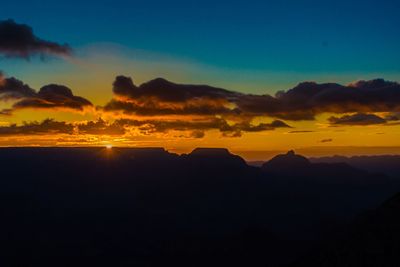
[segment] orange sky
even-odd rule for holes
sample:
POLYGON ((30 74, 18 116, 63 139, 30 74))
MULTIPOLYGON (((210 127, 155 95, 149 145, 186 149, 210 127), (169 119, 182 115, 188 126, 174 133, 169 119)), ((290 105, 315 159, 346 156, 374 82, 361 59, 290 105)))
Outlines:
MULTIPOLYGON (((365 154, 398 154, 400 145, 400 126, 396 121, 391 122, 363 125, 332 125, 328 118, 354 115, 356 112, 335 113, 331 112, 318 112, 314 120, 293 120, 279 119, 291 127, 280 127, 271 129, 243 131, 238 135, 231 133, 227 134, 217 129, 198 130, 172 127, 164 130, 155 130, 148 126, 126 126, 126 132, 122 134, 108 134, 106 128, 100 133, 87 133, 74 129, 79 125, 95 122, 101 117, 108 126, 120 118, 140 120, 179 121, 209 120, 222 117, 216 114, 209 116, 175 115, 146 116, 133 114, 128 115, 118 112, 106 112, 102 109, 110 100, 118 98, 112 90, 115 77, 121 73, 133 78, 135 86, 159 76, 163 76, 176 83, 191 84, 207 84, 250 95, 262 96, 266 94, 274 96, 278 89, 286 91, 302 81, 315 78, 320 83, 342 81, 349 83, 357 79, 357 74, 337 76, 318 74, 318 78, 307 74, 291 73, 262 73, 247 71, 242 72, 218 69, 187 61, 180 61, 156 55, 151 57, 128 59, 111 53, 85 57, 84 59, 68 58, 68 64, 27 63, 22 61, 18 64, 23 70, 17 78, 37 91, 44 85, 54 83, 68 86, 75 96, 84 97, 93 103, 93 107, 86 107, 82 110, 74 110, 62 108, 45 109, 29 108, 14 110, 11 115, 0 115, 0 127, 7 128, 14 124, 18 126, 35 122, 39 123, 49 118, 70 124, 74 131, 67 133, 44 132, 34 133, 0 133, 0 146, 103 146, 162 147, 175 152, 188 152, 197 147, 225 147, 251 160, 258 160, 268 157, 272 153, 295 149, 307 155, 319 155, 342 154, 350 155, 365 154), (282 88, 271 77, 284 77, 288 77, 288 88, 282 88), (263 75, 271 78, 270 82, 259 79, 263 75)), ((268 125, 278 118, 268 115, 252 116, 248 121, 254 127, 260 124, 268 125)), ((247 121, 249 119, 229 115, 223 117, 230 126, 247 121)), ((10 109, 16 100, 2 100, 0 104, 0 110, 10 109)), ((383 110, 379 112, 371 112, 367 112, 383 118, 392 114, 391 110, 383 110)), ((14 77, 14 72, 6 71, 3 78, 14 77)), ((376 77, 374 73, 364 74, 362 78, 376 77)), ((202 98, 195 98, 190 100, 197 105, 202 98)), ((165 106, 178 105, 165 102, 158 102, 165 106)), ((214 102, 207 100, 203 100, 209 104, 214 102)), ((224 107, 231 103, 222 103, 224 107)), ((365 107, 359 111, 364 112, 365 107)))
MULTIPOLYGON (((160 133, 143 133, 134 128, 122 135, 92 134, 32 134, 0 136, 0 146, 103 146, 110 145, 123 147, 127 146, 138 147, 164 147, 172 152, 185 153, 196 147, 225 147, 236 153, 241 155, 250 160, 261 160, 269 157, 275 153, 295 149, 300 153, 311 156, 318 156, 335 154, 348 155, 375 154, 400 154, 400 125, 345 126, 337 127, 330 127, 326 119, 332 114, 324 114, 317 117, 316 121, 287 122, 292 128, 285 128, 268 131, 243 133, 241 137, 226 137, 217 130, 205 131, 204 137, 198 138, 191 136, 191 131, 179 130, 170 130, 160 133)), ((17 111, 13 116, 0 116, 0 126, 8 126, 13 123, 19 125, 24 121, 40 121, 47 118, 53 118, 58 121, 67 121, 72 123, 85 122, 89 120, 95 120, 102 115, 97 112, 78 113, 61 111, 29 110, 17 111)), ((260 121, 270 121, 270 118, 261 118, 260 121)), ((111 119, 110 114, 103 117, 111 119)), ((191 120, 187 116, 185 120, 191 120)))

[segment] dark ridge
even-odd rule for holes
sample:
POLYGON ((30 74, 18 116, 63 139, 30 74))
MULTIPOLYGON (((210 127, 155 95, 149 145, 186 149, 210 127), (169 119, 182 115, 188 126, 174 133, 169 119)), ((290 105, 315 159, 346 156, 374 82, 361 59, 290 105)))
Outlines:
POLYGON ((400 171, 400 155, 383 155, 361 156, 356 156, 348 157, 335 155, 335 156, 315 158, 310 158, 311 162, 316 163, 346 163, 356 168, 362 169, 371 172, 378 172, 387 174, 394 178, 399 177, 400 171))
POLYGON ((305 157, 297 154, 292 150, 284 154, 278 155, 262 165, 262 170, 266 173, 273 175, 284 176, 288 178, 292 181, 299 181, 317 183, 342 184, 352 184, 356 185, 382 183, 390 183, 390 178, 382 172, 369 172, 360 168, 354 167, 349 164, 344 162, 324 163, 323 162, 313 163, 305 157), (296 179, 299 177, 304 177, 301 179, 296 179))

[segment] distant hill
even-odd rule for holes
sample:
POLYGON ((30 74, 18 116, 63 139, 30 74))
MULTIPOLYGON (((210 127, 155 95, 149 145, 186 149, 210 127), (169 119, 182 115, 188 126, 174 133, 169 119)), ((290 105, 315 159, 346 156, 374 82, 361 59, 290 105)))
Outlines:
POLYGON ((348 184, 353 183, 366 185, 367 184, 389 182, 389 179, 383 174, 378 174, 370 173, 364 170, 354 167, 349 164, 340 161, 331 163, 319 162, 312 162, 305 157, 297 154, 293 151, 290 151, 285 154, 278 155, 273 158, 262 165, 262 170, 267 173, 295 177, 301 176, 309 181, 333 184, 346 183, 348 184))
POLYGON ((387 174, 395 178, 400 177, 400 155, 384 155, 382 156, 356 156, 350 157, 338 156, 315 158, 310 158, 310 161, 316 163, 334 163, 343 162, 348 164, 357 168, 363 169, 372 172, 379 172, 387 174))
POLYGON ((262 169, 267 172, 281 172, 290 173, 294 171, 298 171, 300 169, 305 169, 310 167, 310 161, 306 158, 300 155, 294 154, 296 153, 293 150, 289 151, 285 154, 281 154, 276 156, 262 165, 262 169))

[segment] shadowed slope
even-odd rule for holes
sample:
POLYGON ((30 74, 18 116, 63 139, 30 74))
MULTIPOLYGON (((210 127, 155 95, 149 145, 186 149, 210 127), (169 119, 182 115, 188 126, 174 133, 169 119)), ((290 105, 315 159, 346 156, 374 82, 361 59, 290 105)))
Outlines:
POLYGON ((328 241, 321 249, 317 249, 311 252, 309 257, 291 266, 301 267, 306 266, 311 267, 315 266, 322 267, 351 266, 356 267, 369 266, 373 267, 400 266, 400 195, 399 193, 388 200, 381 206, 375 210, 360 216, 352 225, 343 239, 338 241, 334 240, 328 241))

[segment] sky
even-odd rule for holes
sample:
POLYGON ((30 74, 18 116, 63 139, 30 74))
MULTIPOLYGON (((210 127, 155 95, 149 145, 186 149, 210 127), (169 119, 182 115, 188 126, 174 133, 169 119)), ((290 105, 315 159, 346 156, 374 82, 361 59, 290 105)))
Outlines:
POLYGON ((0 17, 4 27, 0 29, 0 82, 0 133, 0 146, 34 145, 51 146, 82 145, 146 146, 162 146, 174 151, 188 151, 199 146, 224 147, 248 155, 255 151, 282 151, 290 149, 320 150, 322 154, 338 153, 344 147, 343 153, 393 153, 393 148, 400 147, 398 119, 400 110, 399 90, 400 72, 400 32, 399 1, 193 1, 15 1, 2 2, 0 17), (31 28, 32 38, 15 39, 22 24, 31 28), (32 89, 22 93, 12 86, 11 76, 32 89), (72 98, 59 87, 51 86, 41 90, 44 85, 64 85, 72 91, 72 98), (275 96, 277 92, 288 92, 292 88, 294 93, 275 96), (357 83, 376 79, 385 79, 381 82, 357 83), (207 85, 211 87, 179 86, 175 85, 207 85), (314 86, 320 94, 309 92, 314 86), (151 80, 150 86, 139 86, 151 80), (183 126, 182 122, 194 122, 183 126), (214 88, 227 89, 221 92, 214 88), (166 80, 153 80, 160 77, 166 80))

